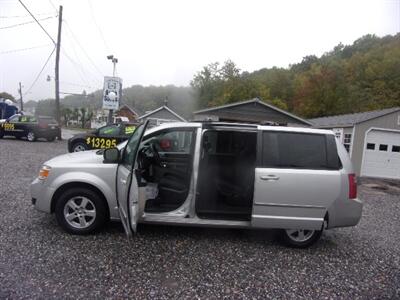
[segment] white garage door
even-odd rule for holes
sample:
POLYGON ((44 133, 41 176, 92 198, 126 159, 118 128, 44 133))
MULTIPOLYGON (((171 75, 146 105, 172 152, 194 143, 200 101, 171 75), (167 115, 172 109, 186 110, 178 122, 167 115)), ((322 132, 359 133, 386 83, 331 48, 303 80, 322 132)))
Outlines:
POLYGON ((362 176, 366 176, 388 178, 400 179, 400 132, 394 132, 378 130, 373 130, 367 133, 361 173, 362 176))

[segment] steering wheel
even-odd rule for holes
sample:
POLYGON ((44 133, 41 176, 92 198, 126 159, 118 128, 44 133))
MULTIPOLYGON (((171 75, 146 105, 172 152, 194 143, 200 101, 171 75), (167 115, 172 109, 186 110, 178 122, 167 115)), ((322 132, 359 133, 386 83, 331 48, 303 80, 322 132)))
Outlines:
POLYGON ((149 148, 150 148, 149 150, 151 151, 153 158, 156 163, 161 166, 161 158, 157 149, 156 148, 155 143, 151 143, 149 148))

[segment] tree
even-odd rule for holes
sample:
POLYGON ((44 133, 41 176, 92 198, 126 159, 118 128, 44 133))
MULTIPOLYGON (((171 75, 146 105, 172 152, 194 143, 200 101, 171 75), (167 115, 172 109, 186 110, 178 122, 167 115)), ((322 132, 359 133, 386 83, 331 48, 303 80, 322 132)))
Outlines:
POLYGON ((81 128, 85 128, 86 116, 86 109, 82 107, 81 109, 80 107, 80 111, 81 115, 80 114, 81 122, 81 128))
POLYGON ((68 126, 68 123, 71 118, 72 114, 72 110, 70 108, 66 107, 62 107, 61 110, 61 114, 63 118, 64 122, 64 125, 67 126, 68 126))
POLYGON ((45 99, 47 100, 42 100, 38 101, 35 111, 35 115, 38 116, 50 116, 55 117, 55 101, 52 99, 45 99))
POLYGON ((14 102, 16 102, 14 97, 10 94, 6 92, 1 92, 0 94, 0 98, 8 99, 14 102))
POLYGON ((72 113, 72 119, 76 121, 77 123, 79 120, 79 114, 80 116, 79 112, 79 108, 74 108, 73 112, 72 113))

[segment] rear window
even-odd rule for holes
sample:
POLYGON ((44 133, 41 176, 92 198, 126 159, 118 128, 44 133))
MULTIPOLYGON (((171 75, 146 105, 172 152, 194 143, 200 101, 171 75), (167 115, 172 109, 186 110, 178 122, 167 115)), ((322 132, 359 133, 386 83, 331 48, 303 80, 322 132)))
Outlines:
POLYGON ((317 134, 282 132, 263 132, 263 148, 262 163, 263 167, 280 168, 319 169, 326 169, 331 170, 340 168, 340 161, 337 152, 335 140, 334 136, 317 134))

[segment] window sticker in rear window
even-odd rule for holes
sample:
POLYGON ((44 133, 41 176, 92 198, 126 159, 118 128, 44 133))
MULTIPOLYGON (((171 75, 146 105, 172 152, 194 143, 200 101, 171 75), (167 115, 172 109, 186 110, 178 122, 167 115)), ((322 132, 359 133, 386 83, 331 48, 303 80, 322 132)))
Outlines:
POLYGON ((129 135, 130 134, 131 134, 135 131, 136 127, 134 126, 126 126, 125 129, 125 134, 129 135))

